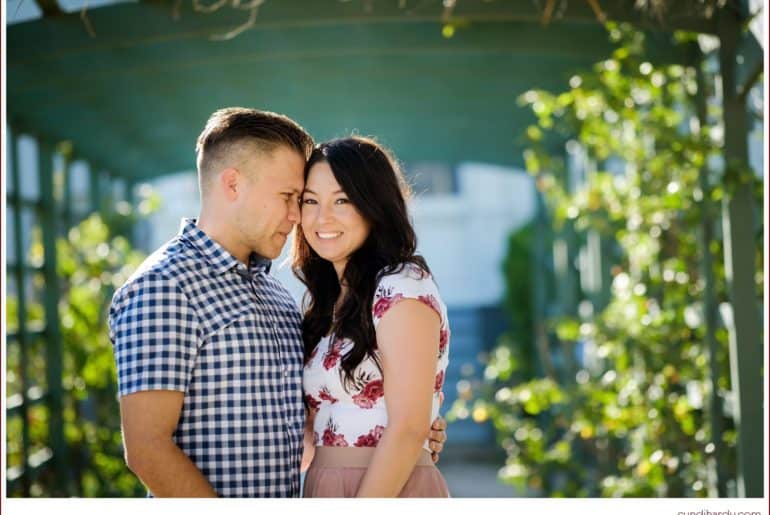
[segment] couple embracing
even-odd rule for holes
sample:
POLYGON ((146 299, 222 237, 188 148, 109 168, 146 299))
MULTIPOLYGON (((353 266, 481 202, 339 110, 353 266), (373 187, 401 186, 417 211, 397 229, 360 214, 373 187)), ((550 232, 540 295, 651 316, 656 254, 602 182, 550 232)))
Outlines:
POLYGON ((448 357, 449 330, 446 309, 425 260, 416 253, 416 237, 404 202, 408 190, 395 159, 376 142, 356 136, 315 145, 305 130, 286 116, 252 109, 228 108, 213 113, 199 137, 196 150, 201 202, 199 218, 184 220, 177 236, 149 257, 113 298, 109 321, 117 367, 123 437, 127 463, 154 496, 299 497, 301 470, 306 469, 304 497, 448 497, 446 483, 434 463, 445 439, 445 422, 438 415, 448 357), (292 272, 308 287, 301 316, 290 294, 269 272, 294 228, 292 272))

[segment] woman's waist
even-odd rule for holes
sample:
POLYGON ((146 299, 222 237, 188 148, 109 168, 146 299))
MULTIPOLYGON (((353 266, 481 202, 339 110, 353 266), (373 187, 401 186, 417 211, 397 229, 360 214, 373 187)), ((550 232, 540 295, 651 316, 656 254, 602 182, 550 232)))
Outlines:
MULTIPOLYGON (((369 465, 376 451, 376 447, 336 447, 320 446, 315 448, 315 452, 311 466, 313 467, 334 468, 348 467, 359 468, 367 468, 369 465)), ((428 450, 422 448, 419 457, 415 466, 435 466, 432 460, 431 455, 428 450)))
MULTIPOLYGON (((356 431, 369 427, 374 427, 378 425, 387 426, 388 420, 388 410, 384 401, 367 408, 362 407, 353 403, 343 402, 330 403, 325 401, 316 406, 314 420, 314 430, 323 431, 331 423, 337 426, 343 426, 345 430, 356 431)), ((440 402, 437 395, 431 406, 430 419, 434 420, 439 414, 440 402)))

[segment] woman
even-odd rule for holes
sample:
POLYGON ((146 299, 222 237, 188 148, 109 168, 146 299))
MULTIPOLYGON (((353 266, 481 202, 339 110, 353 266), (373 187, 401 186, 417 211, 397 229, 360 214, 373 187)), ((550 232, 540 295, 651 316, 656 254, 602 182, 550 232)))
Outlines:
POLYGON ((449 334, 446 311, 424 258, 415 254, 416 237, 408 217, 405 199, 407 188, 395 162, 376 142, 359 136, 322 143, 312 153, 305 170, 305 185, 301 207, 301 228, 296 235, 293 271, 308 289, 303 331, 305 350, 304 390, 308 412, 308 434, 316 451, 305 481, 305 497, 449 497, 446 483, 432 461, 426 439, 431 421, 436 416, 447 363, 449 334))

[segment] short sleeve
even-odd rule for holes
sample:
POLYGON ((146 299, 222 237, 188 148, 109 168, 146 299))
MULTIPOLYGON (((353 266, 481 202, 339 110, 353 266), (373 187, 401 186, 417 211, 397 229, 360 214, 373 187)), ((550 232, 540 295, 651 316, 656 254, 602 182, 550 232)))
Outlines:
POLYGON ((155 390, 185 391, 191 378, 200 340, 198 330, 198 320, 186 296, 174 281, 156 274, 147 274, 126 285, 115 294, 110 308, 109 323, 118 375, 118 388, 120 396, 140 391, 155 390))
POLYGON ((415 265, 407 264, 400 272, 383 276, 380 280, 373 299, 372 312, 373 323, 376 329, 380 320, 388 310, 402 300, 407 299, 415 299, 434 309, 440 317, 442 328, 446 323, 446 310, 440 297, 437 286, 430 274, 415 265))

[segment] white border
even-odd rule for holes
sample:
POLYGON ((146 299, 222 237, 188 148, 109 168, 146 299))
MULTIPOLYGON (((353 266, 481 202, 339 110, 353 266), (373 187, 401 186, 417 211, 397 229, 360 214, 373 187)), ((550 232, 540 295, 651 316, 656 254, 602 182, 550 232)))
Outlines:
POLYGON ((2 99, 0 103, 0 116, 2 120, 0 151, 0 167, 2 174, 0 181, 0 202, 2 209, 0 216, 2 220, 0 252, 0 258, 2 265, 0 272, 0 283, 2 287, 1 299, 3 323, 1 356, 0 361, 0 388, 1 394, 0 398, 2 427, 0 431, 2 438, 0 442, 0 476, 2 480, 0 486, 0 494, 2 498, 3 507, 2 511, 5 512, 6 506, 6 454, 7 448, 6 425, 6 379, 5 375, 6 365, 6 336, 7 320, 6 297, 6 222, 6 155, 7 150, 6 146, 7 136, 6 132, 7 122, 6 69, 6 56, 7 40, 6 36, 7 16, 7 0, 2 3, 0 20, 2 20, 2 34, 0 70, 2 99))
POLYGON ((768 395, 770 391, 768 377, 768 326, 768 296, 767 281, 770 276, 768 272, 768 199, 768 184, 770 180, 768 176, 768 136, 769 132, 768 103, 770 99, 768 95, 767 57, 770 50, 767 45, 768 39, 767 29, 768 19, 768 1, 763 1, 762 6, 762 46, 764 50, 762 58, 764 69, 761 77, 763 94, 762 102, 764 110, 762 117, 762 125, 764 134, 762 148, 763 177, 764 187, 762 191, 764 203, 762 214, 764 229, 764 247, 762 251, 764 264, 763 273, 764 293, 763 297, 762 316, 764 320, 764 329, 762 335, 762 344, 764 348, 764 358, 762 370, 765 381, 765 388, 763 392, 764 399, 762 405, 764 415, 765 437, 765 471, 765 483, 763 489, 763 498, 768 499, 768 485, 770 481, 768 465, 770 449, 768 445, 768 417, 770 417, 770 409, 768 409, 768 395))
POLYGON ((182 501, 159 499, 107 499, 95 500, 73 499, 8 499, 7 504, 8 514, 20 514, 28 511, 80 515, 98 510, 108 510, 111 515, 146 513, 172 513, 177 511, 192 515, 209 515, 215 510, 226 510, 230 513, 276 513, 284 510, 288 513, 340 513, 344 514, 363 513, 367 515, 393 515, 401 510, 412 512, 429 512, 436 515, 477 513, 481 512, 514 515, 556 514, 561 515, 750 515, 767 515, 768 509, 764 499, 523 499, 491 499, 469 498, 465 499, 308 499, 277 500, 201 499, 182 501))
MULTIPOLYGON (((6 80, 6 44, 7 0, 2 5, 2 53, 0 67, 2 98, 0 105, 2 124, 0 198, 2 206, 2 233, 0 281, 2 285, 3 326, 1 358, 2 423, 0 448, 2 513, 15 514, 43 511, 79 515, 97 510, 109 510, 111 515, 126 513, 136 515, 137 510, 160 513, 172 510, 194 514, 210 515, 212 510, 224 509, 252 514, 262 510, 269 512, 288 509, 288 513, 314 513, 348 510, 365 513, 393 515, 393 509, 422 509, 444 514, 477 512, 483 510, 498 510, 513 514, 555 513, 560 515, 566 513, 578 515, 616 514, 629 515, 686 515, 740 515, 747 512, 768 514, 768 427, 768 332, 768 312, 763 312, 764 326, 763 340, 764 346, 764 468, 765 474, 764 495, 762 499, 480 499, 422 500, 366 500, 340 499, 328 500, 314 499, 292 500, 216 500, 74 499, 6 499, 6 415, 5 411, 6 387, 5 369, 6 357, 6 288, 6 143, 7 139, 6 80)), ((764 223, 764 242, 768 243, 768 137, 770 133, 768 111, 768 83, 765 68, 764 79, 764 157, 763 161, 764 195, 763 215, 764 223)), ((764 252, 764 309, 768 307, 768 255, 764 252)), ((766 65, 768 52, 767 11, 762 15, 764 23, 763 42, 766 65)))

